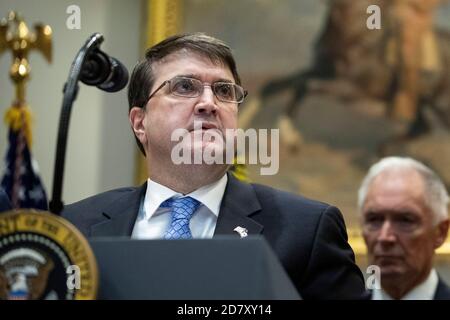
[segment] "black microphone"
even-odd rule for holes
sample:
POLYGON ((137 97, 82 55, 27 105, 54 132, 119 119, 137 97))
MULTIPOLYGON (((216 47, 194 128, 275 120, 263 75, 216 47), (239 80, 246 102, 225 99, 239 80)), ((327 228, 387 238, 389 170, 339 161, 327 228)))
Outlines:
POLYGON ((129 76, 127 68, 119 61, 115 58, 109 56, 105 53, 97 48, 87 56, 82 68, 80 76, 80 79, 84 84, 92 86, 97 86, 98 88, 107 92, 115 92, 124 88, 128 82, 129 76))
POLYGON ((73 102, 75 101, 79 88, 78 80, 80 80, 87 85, 97 86, 100 89, 109 92, 115 92, 120 90, 125 87, 128 81, 128 71, 124 65, 114 58, 101 51, 99 48, 104 39, 100 33, 93 33, 87 40, 77 54, 71 65, 68 80, 64 85, 63 92, 64 93, 59 124, 54 170, 52 199, 49 204, 50 212, 60 215, 64 205, 62 199, 63 181, 67 141, 70 118, 73 102))

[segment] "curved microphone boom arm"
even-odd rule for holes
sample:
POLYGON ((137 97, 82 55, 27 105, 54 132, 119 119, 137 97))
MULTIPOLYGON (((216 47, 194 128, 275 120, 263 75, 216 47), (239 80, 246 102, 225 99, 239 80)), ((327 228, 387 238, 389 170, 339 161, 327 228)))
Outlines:
POLYGON ((109 92, 119 91, 128 83, 128 72, 124 66, 117 60, 107 55, 99 49, 100 45, 104 39, 100 33, 95 33, 91 35, 77 54, 71 66, 68 79, 64 86, 63 93, 64 93, 59 125, 55 160, 52 198, 49 204, 50 211, 55 214, 60 215, 64 205, 61 198, 62 194, 66 149, 70 116, 73 103, 77 96, 79 88, 78 82, 79 80, 88 85, 94 85, 103 90, 109 92))

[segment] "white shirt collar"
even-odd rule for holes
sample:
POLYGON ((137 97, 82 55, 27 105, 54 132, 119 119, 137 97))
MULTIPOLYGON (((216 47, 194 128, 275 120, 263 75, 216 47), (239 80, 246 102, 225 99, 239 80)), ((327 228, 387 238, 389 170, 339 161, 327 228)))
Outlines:
POLYGON ((202 187, 186 195, 184 195, 154 181, 149 178, 147 182, 147 188, 144 200, 144 205, 145 219, 150 219, 163 202, 168 199, 174 197, 180 197, 189 196, 199 201, 203 205, 207 207, 216 217, 218 217, 220 209, 221 202, 224 194, 228 179, 227 174, 224 174, 222 178, 208 185, 202 187))
MULTIPOLYGON (((439 279, 436 270, 432 269, 427 279, 407 293, 406 295, 401 298, 401 300, 433 300, 437 289, 439 279)), ((393 300, 393 298, 381 288, 382 289, 377 289, 373 290, 372 300, 393 300)))

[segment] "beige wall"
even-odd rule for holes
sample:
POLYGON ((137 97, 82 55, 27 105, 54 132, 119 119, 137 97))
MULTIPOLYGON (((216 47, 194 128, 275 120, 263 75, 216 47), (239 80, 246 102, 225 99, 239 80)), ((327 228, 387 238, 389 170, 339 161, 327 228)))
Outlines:
MULTIPOLYGON (((91 1, 83 0, 71 1, 49 0, 1 0, 0 5, 0 18, 6 17, 8 11, 13 9, 22 13, 30 29, 35 22, 41 21, 50 25, 53 30, 53 62, 49 65, 40 53, 33 52, 30 56, 32 78, 27 87, 27 99, 34 112, 34 137, 33 154, 39 165, 41 173, 49 198, 51 197, 56 140, 60 110, 62 101, 62 87, 67 78, 70 66, 78 50, 92 33, 99 32, 105 36, 101 49, 120 60, 131 70, 140 56, 140 27, 142 12, 141 0, 97 0, 91 1), (66 26, 67 15, 66 10, 69 5, 78 5, 81 10, 81 30, 69 30, 66 26)), ((69 133, 63 200, 67 203, 116 187, 132 185, 134 180, 135 148, 127 118, 127 108, 126 89, 116 93, 105 93, 95 88, 80 84, 80 91, 73 107, 69 133)), ((14 89, 8 75, 8 71, 11 64, 11 53, 0 55, 0 112, 1 118, 13 99, 14 89)), ((0 168, 3 172, 3 160, 7 145, 7 129, 2 120, 0 127, 0 156, 2 160, 0 168)))

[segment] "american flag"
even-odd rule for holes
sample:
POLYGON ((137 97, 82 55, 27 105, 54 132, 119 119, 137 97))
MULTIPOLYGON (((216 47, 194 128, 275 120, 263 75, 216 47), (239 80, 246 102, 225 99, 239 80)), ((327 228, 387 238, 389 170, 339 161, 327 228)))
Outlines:
POLYGON ((9 133, 9 144, 5 160, 5 166, 4 175, 2 179, 1 184, 11 200, 12 207, 16 209, 21 208, 33 208, 41 210, 47 210, 48 206, 46 193, 40 178, 37 163, 33 158, 25 136, 25 128, 28 122, 22 117, 23 122, 20 129, 15 130, 10 126, 9 133))

